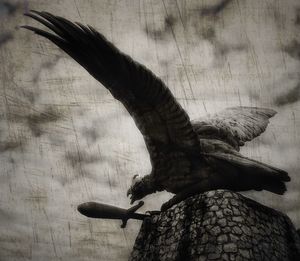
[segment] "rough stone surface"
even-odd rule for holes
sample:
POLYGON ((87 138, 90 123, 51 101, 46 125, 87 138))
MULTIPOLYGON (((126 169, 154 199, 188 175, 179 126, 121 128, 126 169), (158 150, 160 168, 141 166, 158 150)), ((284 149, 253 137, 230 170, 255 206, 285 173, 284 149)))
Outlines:
POLYGON ((258 261, 263 260, 276 260, 281 261, 288 260, 293 261, 300 260, 300 241, 299 236, 289 218, 285 215, 275 210, 262 205, 239 194, 225 190, 215 190, 191 197, 167 210, 158 215, 154 215, 144 220, 129 260, 134 261, 145 260, 149 261, 170 260, 252 260, 258 261))

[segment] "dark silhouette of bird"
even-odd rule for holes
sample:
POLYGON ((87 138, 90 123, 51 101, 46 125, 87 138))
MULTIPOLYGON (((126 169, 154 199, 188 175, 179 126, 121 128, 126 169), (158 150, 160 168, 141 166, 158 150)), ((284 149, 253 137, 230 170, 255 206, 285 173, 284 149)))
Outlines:
POLYGON ((164 190, 176 194, 171 200, 162 206, 163 210, 191 195, 215 189, 228 189, 234 191, 265 190, 278 194, 283 194, 286 190, 285 182, 290 181, 288 174, 284 171, 269 165, 247 158, 239 153, 239 148, 265 131, 270 118, 276 113, 271 109, 252 107, 236 107, 227 109, 215 115, 200 120, 190 121, 189 117, 174 97, 165 84, 148 69, 120 51, 101 34, 90 26, 85 26, 80 23, 73 23, 65 19, 46 12, 30 11, 27 15, 49 28, 52 33, 30 26, 22 26, 48 39, 63 50, 81 65, 96 79, 118 100, 122 103, 133 118, 137 126, 143 135, 149 153, 152 166, 151 173, 141 178, 135 176, 127 194, 131 196, 131 203, 144 197, 149 194, 164 190))

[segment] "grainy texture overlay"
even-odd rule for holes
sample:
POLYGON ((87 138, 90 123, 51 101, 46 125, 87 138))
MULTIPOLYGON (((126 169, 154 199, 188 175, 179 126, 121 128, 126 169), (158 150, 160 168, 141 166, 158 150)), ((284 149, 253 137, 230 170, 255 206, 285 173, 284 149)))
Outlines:
MULTIPOLYGON (((118 221, 90 220, 75 211, 78 204, 89 201, 97 201, 124 208, 130 207, 126 192, 134 174, 143 175, 150 172, 150 163, 143 139, 129 114, 106 90, 75 62, 50 42, 18 27, 25 24, 41 26, 23 15, 24 11, 31 9, 50 12, 84 24, 91 24, 120 49, 148 67, 165 82, 193 120, 208 113, 215 113, 229 106, 259 106, 271 108, 279 112, 271 120, 266 132, 242 148, 242 154, 288 171, 292 179, 284 196, 279 196, 266 192, 248 192, 247 196, 287 214, 296 227, 300 228, 300 132, 300 4, 297 0, 97 0, 0 0, 0 188, 0 260, 46 260, 127 260, 142 222, 131 220, 123 231, 118 221)), ((172 195, 159 193, 147 197, 142 211, 158 209, 172 195)))
POLYGON ((159 215, 154 215, 145 220, 135 243, 130 259, 131 261, 146 260, 150 261, 161 260, 161 261, 168 260, 196 260, 252 260, 259 261, 263 260, 294 261, 300 259, 300 238, 288 217, 279 212, 264 206, 239 194, 224 190, 217 190, 208 192, 188 198, 159 215))

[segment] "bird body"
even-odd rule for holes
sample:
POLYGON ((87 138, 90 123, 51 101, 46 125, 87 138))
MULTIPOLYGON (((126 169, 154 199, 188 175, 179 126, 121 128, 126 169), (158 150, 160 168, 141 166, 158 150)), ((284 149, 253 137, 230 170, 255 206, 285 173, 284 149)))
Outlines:
POLYGON ((165 190, 176 194, 174 198, 163 206, 164 209, 194 193, 199 193, 213 189, 229 189, 234 191, 259 190, 266 190, 282 195, 286 189, 285 182, 291 180, 285 171, 245 157, 239 153, 240 146, 260 135, 266 128, 271 117, 275 115, 275 111, 270 109, 253 107, 235 107, 226 109, 218 114, 192 121, 164 83, 149 70, 120 51, 91 26, 85 26, 79 23, 75 24, 65 19, 46 12, 32 11, 26 15, 41 23, 50 29, 52 33, 30 26, 22 26, 50 40, 68 54, 82 66, 107 89, 118 100, 122 103, 133 118, 137 126, 143 135, 149 153, 152 166, 152 172, 142 178, 134 177, 133 182, 128 191, 132 202, 157 191, 165 190))

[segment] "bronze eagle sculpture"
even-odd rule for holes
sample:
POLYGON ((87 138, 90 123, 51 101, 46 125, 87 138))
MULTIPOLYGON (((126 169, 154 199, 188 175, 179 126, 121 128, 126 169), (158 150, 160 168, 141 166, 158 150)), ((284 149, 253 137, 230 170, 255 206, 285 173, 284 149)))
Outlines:
POLYGON ((239 148, 265 131, 270 119, 276 112, 270 109, 253 107, 239 107, 229 108, 215 115, 198 120, 192 121, 165 84, 148 69, 120 51, 101 34, 89 25, 85 26, 80 23, 73 23, 66 19, 44 12, 31 11, 25 15, 36 20, 50 29, 52 33, 30 26, 22 26, 51 41, 69 55, 81 65, 111 93, 113 97, 121 102, 133 118, 143 136, 150 155, 152 170, 150 174, 140 178, 135 176, 127 194, 131 196, 131 203, 144 197, 149 194, 164 190, 176 194, 171 200, 162 206, 163 210, 194 194, 216 189, 228 189, 234 191, 265 190, 278 194, 283 194, 286 190, 285 182, 291 181, 289 175, 284 171, 269 165, 247 158, 239 153, 239 148))

